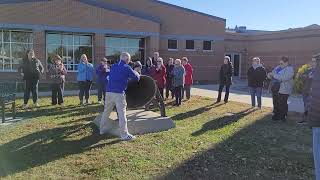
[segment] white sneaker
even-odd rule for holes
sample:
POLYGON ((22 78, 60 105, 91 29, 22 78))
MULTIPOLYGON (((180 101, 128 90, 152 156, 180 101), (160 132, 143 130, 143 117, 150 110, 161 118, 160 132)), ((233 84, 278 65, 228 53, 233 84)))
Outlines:
POLYGON ((38 107, 36 108, 40 107, 39 103, 35 103, 35 107, 38 107))
POLYGON ((21 107, 24 109, 28 109, 30 107, 26 104, 25 104, 21 107))
POLYGON ((98 101, 98 104, 102 104, 102 101, 98 101))
POLYGON ((126 136, 121 138, 122 141, 131 141, 136 139, 136 137, 130 134, 129 134, 126 136))

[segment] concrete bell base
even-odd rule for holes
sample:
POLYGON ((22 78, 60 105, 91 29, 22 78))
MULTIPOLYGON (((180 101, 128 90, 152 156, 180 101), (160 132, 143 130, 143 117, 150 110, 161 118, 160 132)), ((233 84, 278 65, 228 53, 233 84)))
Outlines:
MULTIPOLYGON (((151 111, 139 110, 129 110, 128 112, 127 110, 128 127, 129 133, 133 134, 134 135, 139 135, 148 133, 152 133, 156 132, 165 131, 175 127, 174 123, 170 118, 166 117, 162 117, 157 113, 151 111)), ((120 136, 119 127, 119 121, 118 121, 116 112, 112 112, 109 119, 105 120, 107 121, 103 131, 104 134, 111 134, 116 136, 120 136)), ((101 114, 97 116, 95 120, 93 122, 99 129, 102 113, 101 114)))

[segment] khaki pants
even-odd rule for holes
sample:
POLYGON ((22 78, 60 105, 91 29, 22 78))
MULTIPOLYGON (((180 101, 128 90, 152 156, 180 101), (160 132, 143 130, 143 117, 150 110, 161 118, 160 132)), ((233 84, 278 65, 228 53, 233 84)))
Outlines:
POLYGON ((121 138, 125 138, 129 133, 128 132, 127 123, 126 112, 126 108, 127 106, 125 94, 123 94, 107 92, 106 94, 106 98, 105 102, 104 111, 101 118, 100 126, 100 130, 104 130, 106 121, 109 117, 115 105, 118 113, 119 124, 119 127, 121 138))

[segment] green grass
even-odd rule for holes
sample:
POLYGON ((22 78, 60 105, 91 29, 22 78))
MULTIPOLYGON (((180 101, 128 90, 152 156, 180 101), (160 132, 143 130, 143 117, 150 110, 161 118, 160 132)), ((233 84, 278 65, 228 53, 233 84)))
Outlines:
POLYGON ((279 179, 313 179, 313 167, 310 130, 306 127, 296 125, 295 118, 290 118, 287 123, 269 121, 271 109, 253 110, 247 105, 231 102, 226 105, 222 104, 212 105, 213 99, 194 97, 180 107, 172 107, 168 101, 167 113, 176 122, 176 128, 163 132, 139 136, 135 142, 122 142, 116 137, 98 135, 97 129, 90 123, 103 108, 97 105, 91 105, 86 108, 75 106, 78 102, 77 97, 66 97, 66 107, 62 109, 49 106, 49 98, 42 98, 42 107, 36 111, 26 112, 20 110, 18 116, 23 116, 28 120, 9 126, 0 126, 0 178, 17 179, 168 179, 279 179))

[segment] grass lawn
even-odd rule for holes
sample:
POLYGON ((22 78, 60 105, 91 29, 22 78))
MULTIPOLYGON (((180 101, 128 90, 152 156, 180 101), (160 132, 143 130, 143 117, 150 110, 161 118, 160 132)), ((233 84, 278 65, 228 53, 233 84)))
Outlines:
POLYGON ((51 107, 49 98, 42 98, 42 106, 38 111, 26 112, 20 110, 18 115, 30 119, 11 126, 0 126, 0 178, 17 179, 168 179, 269 179, 289 180, 299 179, 304 180, 313 178, 313 168, 311 132, 308 127, 296 125, 296 115, 290 117, 287 123, 270 121, 270 115, 271 109, 253 110, 248 105, 232 102, 226 104, 212 104, 213 100, 208 98, 194 97, 180 107, 172 107, 169 101, 167 107, 168 115, 176 122, 176 128, 169 131, 139 136, 137 140, 132 142, 121 142, 118 138, 109 136, 100 136, 94 125, 87 123, 94 119, 103 108, 98 105, 91 105, 85 108, 77 106, 78 102, 77 97, 66 97, 66 107, 62 109, 51 107))

